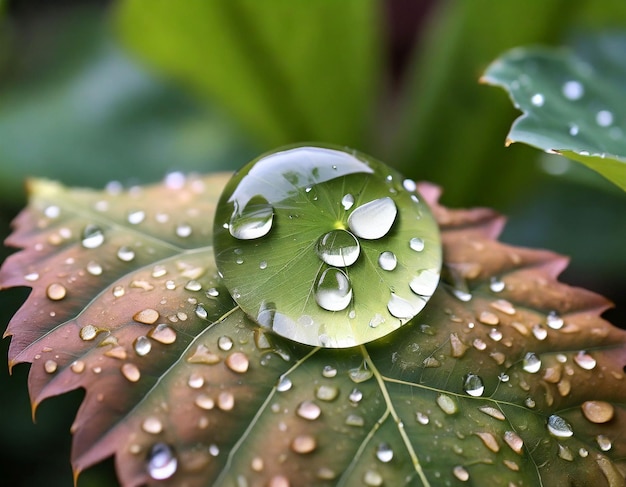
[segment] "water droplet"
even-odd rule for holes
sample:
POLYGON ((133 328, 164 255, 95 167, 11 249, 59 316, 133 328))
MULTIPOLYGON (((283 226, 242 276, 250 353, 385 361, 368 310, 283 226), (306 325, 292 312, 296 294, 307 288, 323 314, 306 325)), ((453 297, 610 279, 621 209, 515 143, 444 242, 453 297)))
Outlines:
POLYGON ((596 115, 596 122, 599 126, 603 127, 607 127, 613 124, 613 113, 607 110, 600 110, 596 115))
POLYGON ((195 405, 204 410, 211 410, 214 408, 215 404, 214 400, 211 397, 204 393, 202 393, 197 396, 196 397, 194 401, 195 405))
POLYGON ((341 201, 342 207, 343 205, 344 210, 349 210, 353 205, 355 200, 353 195, 348 193, 349 194, 344 195, 341 201))
POLYGON ((227 367, 234 372, 242 374, 248 371, 249 365, 249 359, 244 353, 240 352, 234 352, 229 355, 225 360, 227 367))
POLYGON ((531 97, 531 103, 535 106, 540 107, 544 105, 545 100, 543 95, 539 93, 535 94, 531 97))
POLYGON ((573 358, 575 363, 580 367, 585 370, 590 370, 594 369, 597 363, 596 360, 584 351, 579 351, 573 358))
POLYGON ((175 232, 177 236, 181 238, 185 238, 189 237, 192 233, 192 228, 189 224, 185 223, 180 223, 176 228, 175 232))
POLYGON ((477 338, 473 341, 473 346, 478 350, 482 351, 486 349, 487 348, 487 344, 481 339, 477 338))
MULTIPOLYGON (((568 125, 568 132, 571 136, 575 136, 578 135, 579 131, 579 127, 577 124, 571 123, 569 124, 568 125)), ((569 164, 563 166, 566 168, 569 168, 569 164)))
POLYGON ((290 483, 287 477, 286 477, 282 475, 274 475, 269 481, 267 485, 267 487, 290 487, 290 483))
POLYGON ((211 288, 206 291, 206 295, 209 297, 217 297, 219 296, 219 292, 215 287, 211 288))
POLYGON ((348 226, 356 236, 364 239, 373 240, 384 237, 390 230, 397 216, 397 208, 393 200, 388 197, 383 197, 366 203, 354 209, 348 218, 348 226))
POLYGON ((522 438, 516 433, 512 431, 506 431, 504 435, 504 441, 514 452, 518 454, 522 454, 523 445, 524 445, 522 438))
POLYGON ((436 400, 437 404, 446 414, 451 415, 458 411, 458 406, 455 400, 451 396, 444 394, 440 394, 436 400))
POLYGON ((89 224, 83 230, 81 238, 81 242, 82 246, 89 249, 93 249, 98 247, 102 245, 104 241, 104 234, 101 228, 95 225, 89 224))
POLYGON ((161 323, 152 329, 148 334, 149 337, 158 342, 164 344, 171 344, 175 342, 177 337, 176 331, 165 323, 161 323))
POLYGON ((206 320, 208 317, 208 312, 205 307, 201 304, 197 304, 194 310, 194 311, 197 317, 201 319, 206 320))
POLYGON ((44 214, 47 218, 51 219, 55 219, 59 217, 61 212, 59 207, 55 205, 50 205, 44 209, 44 214))
POLYGON ((133 211, 128 213, 127 219, 129 223, 135 225, 139 224, 144 221, 145 217, 145 212, 141 210, 136 210, 138 211, 133 211))
POLYGON ((529 352, 525 354, 522 362, 523 364, 523 370, 529 373, 536 373, 540 370, 541 366, 541 360, 535 353, 529 352))
POLYGON ((570 449, 566 446, 559 444, 558 447, 559 447, 559 451, 558 456, 562 459, 568 461, 572 461, 574 460, 574 456, 570 449))
POLYGON ((268 234, 271 229, 273 221, 274 211, 273 207, 261 196, 252 197, 241 211, 236 206, 230 220, 228 228, 231 235, 235 238, 242 240, 250 240, 260 238, 268 234))
POLYGON ((409 244, 410 249, 414 251, 419 252, 423 251, 425 247, 425 243, 423 239, 416 237, 410 239, 409 244))
POLYGON ((321 236, 316 245, 316 251, 321 260, 331 266, 340 267, 345 267, 350 266, 356 262, 360 254, 360 245, 356 238, 350 232, 343 230, 333 230, 321 236))
POLYGON ((531 397, 527 397, 524 402, 527 407, 532 409, 536 407, 536 403, 534 399, 531 397))
POLYGON ((391 447, 388 443, 383 442, 378 445, 376 452, 376 458, 380 461, 384 463, 388 463, 394 458, 394 453, 391 447))
POLYGON ((219 337, 217 342, 219 349, 223 351, 227 351, 231 350, 234 344, 231 338, 227 336, 223 336, 219 337))
POLYGON ((573 434, 573 430, 570 424, 561 417, 557 415, 552 415, 548 418, 547 427, 548 431, 555 437, 564 438, 571 437, 573 434))
POLYGON ((34 282, 38 280, 40 276, 39 277, 39 273, 35 272, 33 272, 26 274, 24 277, 25 280, 30 282, 34 282))
POLYGON ((315 285, 315 297, 319 306, 329 311, 340 311, 347 308, 352 298, 352 287, 349 278, 342 270, 334 268, 329 268, 322 272, 315 285))
POLYGON ((470 373, 465 376, 463 386, 464 391, 468 394, 472 396, 477 397, 482 396, 484 392, 484 384, 482 380, 477 374, 470 373))
POLYGON ((501 332, 501 331, 496 328, 492 328, 489 332, 489 336, 492 340, 496 341, 500 341, 501 340, 503 336, 501 332))
POLYGON ((551 328, 557 330, 562 328, 564 324, 564 321, 554 310, 547 315, 546 320, 546 324, 551 328))
POLYGON ((614 406, 608 402, 602 401, 586 401, 581 406, 583 414, 590 422, 600 424, 610 421, 614 416, 614 406))
POLYGON ((267 262, 265 261, 261 261, 259 264, 259 269, 263 270, 267 268, 267 262))
POLYGON ((417 412, 416 415, 416 421, 421 424, 424 425, 425 425, 429 424, 430 420, 429 416, 426 414, 421 412, 417 412))
POLYGON ((500 323, 498 316, 493 313, 489 311, 482 311, 479 316, 478 319, 481 323, 492 326, 496 326, 500 323))
POLYGON ((378 263, 381 268, 386 271, 391 271, 395 269, 397 265, 397 259, 394 253, 390 251, 386 251, 381 253, 378 259, 378 263))
POLYGON ((464 482, 469 480, 469 473, 464 467, 460 466, 455 466, 453 470, 453 475, 459 480, 464 482))
POLYGON ((291 389, 293 385, 293 384, 290 378, 283 376, 279 381, 275 389, 279 392, 285 392, 291 389))
POLYGON ((492 433, 486 432, 477 432, 476 434, 482 441, 485 446, 490 450, 497 453, 499 451, 500 447, 495 437, 492 433))
POLYGON ((133 347, 137 355, 144 356, 148 354, 151 350, 152 345, 149 340, 146 336, 138 336, 133 343, 133 347))
POLYGON ((211 444, 209 447, 209 452, 211 456, 216 457, 219 455, 219 451, 220 451, 218 446, 214 444, 211 444))
POLYGON ((171 447, 163 443, 156 443, 151 449, 148 459, 147 469, 150 476, 156 480, 162 480, 167 479, 173 476, 177 469, 178 461, 171 448, 171 447))
POLYGON ((142 429, 147 433, 157 435, 155 434, 160 434, 163 430, 163 426, 161 421, 157 417, 153 416, 149 416, 143 421, 142 425, 142 429))
POLYGON ((292 440, 291 444, 291 448, 295 453, 304 454, 310 453, 314 451, 317 447, 317 443, 314 437, 310 435, 298 435, 292 440))
POLYGON ((599 435, 596 437, 596 441, 600 450, 604 451, 608 451, 612 448, 612 444, 611 439, 604 435, 599 435))
POLYGON ((44 369, 49 375, 57 371, 58 365, 56 361, 52 360, 47 360, 44 364, 44 369))
POLYGON ((491 291, 495 293, 499 293, 503 291, 506 287, 505 282, 496 277, 492 277, 490 281, 490 285, 489 287, 491 291))
POLYGON ((574 101, 580 99, 584 94, 584 87, 579 81, 571 80, 564 83, 562 88, 562 92, 565 97, 570 100, 574 101))
POLYGON ((218 395, 217 404, 218 408, 224 411, 229 411, 233 409, 235 404, 235 399, 233 394, 229 392, 222 392, 218 395))
POLYGON ((532 328, 532 332, 536 339, 540 340, 541 341, 545 340, 547 338, 548 332, 544 327, 539 324, 537 324, 532 328))
POLYGON ((363 417, 359 415, 355 414, 349 414, 346 418, 345 423, 347 426, 358 427, 363 427, 365 423, 365 421, 363 417))
POLYGON ((205 383, 204 378, 202 375, 195 373, 191 373, 188 379, 187 383, 190 388, 194 389, 198 389, 202 387, 203 387, 204 383, 205 383))
POLYGON ((318 419, 321 414, 321 408, 317 404, 312 401, 307 400, 300 403, 296 410, 296 414, 300 417, 312 421, 318 419))
POLYGON ((51 283, 47 288, 46 293, 48 298, 53 301, 59 301, 65 298, 67 294, 66 288, 62 285, 58 283, 51 283))
POLYGON ((202 287, 201 283, 196 280, 191 280, 186 283, 184 288, 187 290, 195 292, 199 291, 203 288, 202 287))
POLYGON ((374 470, 369 470, 365 472, 363 479, 364 484, 368 487, 381 487, 383 484, 383 479, 382 475, 378 472, 374 470))
POLYGON ((83 326, 80 330, 79 333, 80 338, 85 341, 89 341, 95 339, 95 338, 100 330, 95 326, 91 324, 83 326))
POLYGON ((117 256, 121 261, 126 262, 131 262, 135 257, 135 253, 133 249, 127 246, 123 246, 118 249, 117 256))
POLYGON ((130 382, 136 382, 140 380, 141 375, 139 370, 137 366, 131 363, 126 363, 122 365, 121 370, 122 375, 130 382))
POLYGON ((373 373, 367 366, 366 362, 363 362, 359 367, 350 369, 348 373, 351 380, 355 383, 361 383, 367 381, 373 377, 373 373))
POLYGON ((409 319, 415 316, 416 312, 415 308, 412 303, 405 299, 400 297, 392 292, 389 300, 387 306, 388 310, 392 316, 402 320, 405 319, 409 319))
POLYGON ((450 336, 451 355, 455 358, 460 358, 464 356, 469 347, 464 343, 460 339, 456 333, 452 333, 450 336))
POLYGON ((334 386, 325 385, 321 385, 316 387, 316 395, 317 399, 328 402, 336 399, 339 393, 339 389, 334 386))
POLYGON ((363 392, 356 388, 354 388, 351 392, 348 397, 349 401, 353 403, 358 403, 362 400, 363 396, 363 392))
POLYGON ((151 325, 155 323, 158 319, 160 315, 156 310, 149 308, 136 312, 132 319, 140 323, 151 325))
POLYGON ((94 261, 91 261, 87 264, 86 269, 88 273, 94 276, 98 276, 102 274, 103 273, 103 269, 101 265, 94 261))
POLYGON ((417 189, 417 185, 415 181, 410 179, 405 179, 402 184, 405 190, 411 193, 414 193, 417 189))

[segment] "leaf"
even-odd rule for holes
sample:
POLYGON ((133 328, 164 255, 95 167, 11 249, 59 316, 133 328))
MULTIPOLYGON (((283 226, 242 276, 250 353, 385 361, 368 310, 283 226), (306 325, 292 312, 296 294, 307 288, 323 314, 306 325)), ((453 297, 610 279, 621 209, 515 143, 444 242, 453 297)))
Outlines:
POLYGON ((197 0, 184 2, 126 0, 119 3, 115 16, 121 37, 128 46, 160 70, 186 84, 202 95, 226 108, 268 148, 306 140, 316 140, 356 146, 362 141, 372 116, 377 74, 380 67, 380 34, 377 24, 380 4, 373 0, 353 0, 341 2, 307 2, 242 0, 231 2, 197 0))
POLYGON ((624 364, 626 335, 598 316, 610 304, 600 296, 555 281, 567 260, 550 252, 518 248, 496 242, 504 220, 489 209, 449 210, 437 204, 439 189, 424 183, 417 188, 430 205, 441 229, 446 276, 423 311, 409 324, 371 344, 340 350, 305 347, 263 331, 236 308, 217 278, 211 247, 211 217, 226 177, 170 179, 163 185, 113 193, 66 189, 43 180, 31 184, 30 206, 18 218, 8 244, 25 248, 7 259, 0 273, 1 286, 31 286, 34 290, 6 330, 12 338, 9 363, 32 362, 28 386, 35 406, 47 397, 81 387, 88 390, 73 427, 72 465, 77 473, 113 454, 122 485, 384 485, 482 485, 487 478, 493 485, 623 485, 626 468, 624 364), (102 234, 90 227, 86 248, 80 241, 87 225, 97 225, 102 234))
POLYGON ((598 172, 626 191, 626 145, 623 141, 626 128, 626 105, 623 93, 626 84, 625 67, 620 56, 626 44, 626 36, 593 38, 582 56, 569 50, 552 50, 544 48, 518 48, 507 53, 490 65, 482 78, 483 82, 502 87, 509 93, 516 107, 525 112, 513 124, 506 143, 523 142, 546 151, 558 153, 584 164, 598 172))

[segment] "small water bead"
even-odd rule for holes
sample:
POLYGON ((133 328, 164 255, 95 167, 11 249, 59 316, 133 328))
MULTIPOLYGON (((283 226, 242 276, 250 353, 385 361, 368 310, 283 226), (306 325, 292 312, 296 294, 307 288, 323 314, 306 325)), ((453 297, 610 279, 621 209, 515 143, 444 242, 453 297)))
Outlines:
POLYGON ((326 365, 322 370, 322 376, 328 378, 332 378, 336 376, 337 374, 337 370, 334 366, 326 365))
POLYGON ((573 80, 569 80, 563 84, 562 88, 562 92, 565 97, 569 100, 575 101, 580 99, 584 94, 584 88, 582 84, 578 81, 573 80))
POLYGON ((586 401, 581 405, 582 412, 586 419, 593 423, 600 424, 609 422, 614 416, 615 410, 613 405, 604 401, 586 401))
POLYGON ((57 371, 58 365, 56 361, 49 359, 51 360, 47 360, 44 364, 44 370, 49 374, 51 374, 57 371))
POLYGON ((175 290, 176 288, 176 283, 172 280, 167 280, 165 283, 165 288, 168 290, 175 290))
POLYGON ((596 115, 596 122, 599 126, 603 127, 607 127, 613 124, 613 120, 614 120, 612 112, 611 112, 607 110, 600 110, 596 115))
POLYGON ((600 450, 605 452, 611 450, 612 446, 612 444, 611 439, 604 435, 597 435, 596 440, 597 443, 600 450))
POLYGON ((231 350, 234 344, 233 340, 230 337, 226 336, 222 336, 220 337, 219 337, 217 342, 219 349, 223 351, 227 351, 231 350))
POLYGON ((536 407, 536 401, 531 397, 527 397, 524 402, 527 407, 532 409, 536 407))
POLYGON ((105 237, 103 232, 101 228, 96 225, 90 224, 83 229, 81 237, 81 243, 84 248, 90 249, 94 249, 100 247, 104 242, 105 237))
POLYGON ((423 251, 425 247, 425 243, 423 239, 418 237, 414 237, 410 239, 409 244, 410 249, 414 251, 419 252, 423 251))
POLYGON ((94 261, 91 261, 87 263, 86 269, 88 273, 94 276, 98 276, 102 274, 103 273, 103 269, 101 265, 94 261))
POLYGON ((535 106, 540 107, 544 105, 545 99, 543 95, 539 93, 535 94, 531 97, 531 103, 535 106))
POLYGON ((233 394, 229 392, 224 391, 219 394, 217 400, 217 407, 223 411, 229 411, 233 409, 235 404, 235 399, 233 394))
POLYGON ((417 189, 417 185, 415 181, 410 179, 405 179, 402 184, 405 190, 411 193, 414 193, 417 189))
POLYGON ((263 270, 267 268, 267 262, 265 261, 261 261, 259 264, 259 269, 263 270))
POLYGON ((193 231, 192 227, 188 224, 186 223, 181 223, 176 226, 175 232, 178 237, 183 238, 185 238, 190 237, 193 231))
POLYGON ((237 373, 242 374, 248 371, 249 365, 249 360, 247 356, 242 352, 233 352, 226 358, 225 363, 230 370, 237 373))
MULTIPOLYGON (((573 123, 569 123, 568 126, 568 132, 571 136, 575 136, 579 134, 579 130, 580 130, 578 125, 573 123)), ((564 166, 567 167, 569 167, 569 165, 564 166)))
POLYGON ((317 448, 317 443, 314 437, 310 435, 297 435, 292 441, 290 446, 292 450, 296 453, 301 454, 305 454, 313 452, 317 448))
POLYGON ((383 442, 378 445, 376 452, 376 458, 380 461, 384 463, 390 463, 394 456, 393 448, 392 450, 391 446, 387 443, 383 442))
POLYGON ((390 197, 384 197, 366 203, 354 209, 348 218, 348 226, 356 236, 369 240, 374 240, 382 238, 389 232, 395 221, 398 211, 395 203, 390 197))
POLYGON ((260 196, 253 196, 247 203, 243 209, 239 209, 236 204, 228 226, 229 233, 235 238, 242 240, 251 240, 261 238, 268 234, 272 226, 274 214, 274 208, 270 205, 266 199, 260 196))
POLYGON ((441 409, 445 413, 449 415, 455 414, 458 410, 458 405, 454 399, 450 396, 445 394, 439 394, 436 400, 437 404, 441 409))
POLYGON ((344 195, 341 201, 341 203, 343 207, 346 211, 352 208, 353 205, 355 200, 353 195, 348 193, 349 194, 344 195))
POLYGON ((348 373, 349 378, 355 383, 358 384, 366 381, 372 378, 374 373, 370 370, 364 361, 359 367, 350 369, 348 373))
POLYGON ((35 272, 32 272, 25 275, 24 274, 24 279, 29 282, 34 282, 38 280, 40 276, 39 277, 39 273, 35 272))
POLYGON ((503 336, 501 331, 499 329, 495 328, 491 328, 489 332, 489 336, 492 340, 496 341, 500 341, 501 340, 503 336))
POLYGON ((316 245, 316 251, 319 258, 330 266, 339 267, 346 267, 350 266, 356 262, 360 254, 360 245, 357 239, 349 231, 341 230, 333 230, 323 235, 318 241, 316 245))
POLYGON ((524 357, 522 363, 523 370, 529 373, 536 373, 540 370, 542 362, 540 358, 534 353, 528 351, 524 357))
POLYGON ((207 320, 208 316, 208 312, 205 307, 201 304, 197 304, 194 310, 195 315, 199 318, 203 320, 207 320))
POLYGON ((283 376, 279 381, 275 389, 279 392, 285 392, 291 389, 293 385, 293 384, 290 378, 283 376))
POLYGON ((421 412, 417 412, 416 415, 416 421, 421 424, 424 425, 425 425, 429 424, 430 420, 429 416, 426 414, 421 412))
POLYGON ((499 293, 503 291, 506 287, 505 282, 496 277, 492 277, 490 280, 490 284, 489 287, 491 291, 495 293, 499 293))
POLYGON ((522 454, 524 443, 522 439, 516 432, 510 431, 505 431, 503 438, 505 442, 514 452, 518 454, 522 454))
POLYGON ((195 292, 202 290, 202 284, 196 280, 192 279, 185 284, 184 288, 187 290, 195 292))
POLYGON ((385 251, 380 254, 378 259, 378 263, 381 268, 386 271, 391 271, 395 269, 397 265, 397 259, 394 253, 390 251, 385 251))
POLYGON ((501 410, 490 406, 482 406, 478 408, 481 412, 501 421, 503 421, 506 419, 504 415, 501 410))
POLYGON ((546 319, 546 323, 549 327, 553 329, 558 330, 562 328, 564 324, 564 320, 554 311, 552 311, 547 315, 546 319))
POLYGON ((365 420, 362 416, 355 414, 349 414, 346 418, 345 423, 347 426, 358 427, 363 427, 365 424, 365 420))
POLYGON ((549 433, 556 437, 563 438, 567 438, 573 436, 573 430, 570 424, 565 420, 561 417, 557 415, 552 415, 548 418, 547 427, 549 433))
POLYGON ((384 481, 382 475, 378 472, 374 470, 369 470, 364 473, 363 480, 364 484, 368 487, 379 487, 383 486, 384 481))
POLYGON ((363 398, 363 392, 356 388, 354 388, 349 395, 348 398, 351 403, 359 403, 363 398))
POLYGON ((53 301, 59 301, 65 298, 67 294, 67 289, 61 284, 57 283, 53 283, 48 286, 46 290, 46 294, 49 299, 53 301))
POLYGON ((498 376, 498 378, 500 381, 505 383, 509 381, 510 380, 510 376, 507 374, 503 372, 501 372, 498 376))
POLYGON ((136 354, 140 356, 144 356, 148 354, 152 349, 152 345, 149 339, 145 336, 139 336, 134 340, 133 344, 133 348, 136 354))
POLYGON ((579 351, 573 358, 575 363, 581 368, 585 370, 591 370, 595 368, 597 363, 595 359, 584 351, 579 351))
POLYGON ((160 323, 149 332, 148 335, 149 337, 158 342, 164 344, 171 344, 176 341, 177 335, 175 330, 164 323, 160 323))
POLYGON ((161 421, 157 417, 153 416, 148 416, 142 423, 142 429, 147 433, 155 435, 160 434, 163 430, 163 425, 161 421))
POLYGON ((548 334, 548 332, 544 327, 539 324, 537 324, 533 326, 532 331, 533 334, 536 339, 542 341, 546 339, 548 334))
POLYGON ((74 373, 78 374, 82 373, 85 369, 85 365, 86 366, 84 362, 80 360, 75 360, 77 361, 72 362, 70 366, 70 368, 74 373))
POLYGON ((145 219, 146 215, 144 211, 140 210, 135 211, 129 212, 127 216, 127 220, 130 224, 135 225, 142 223, 145 219))
POLYGON ((477 374, 470 373, 465 376, 463 386, 464 391, 468 394, 474 397, 479 397, 483 395, 485 389, 484 384, 482 380, 477 374))
POLYGON ((339 393, 339 389, 334 386, 325 385, 321 385, 316 387, 316 397, 321 400, 329 402, 334 400, 338 397, 339 393))
POLYGON ((470 476, 468 471, 462 466, 455 466, 453 470, 453 475, 459 480, 464 482, 469 480, 470 476))
POLYGON ((117 256, 121 261, 126 262, 130 262, 135 258, 135 254, 134 250, 130 247, 126 246, 123 246, 119 248, 117 252, 117 256))
POLYGON ((91 324, 83 326, 80 330, 79 333, 80 338, 85 341, 90 341, 96 338, 97 335, 100 330, 95 326, 91 324))
POLYGON ((147 469, 149 476, 156 480, 164 480, 173 476, 177 469, 178 461, 171 447, 164 443, 156 443, 151 449, 148 459, 147 469))
POLYGON ((151 308, 146 308, 134 314, 132 319, 140 323, 145 324, 151 325, 155 323, 159 318, 159 312, 151 308))
POLYGON ((351 284, 349 278, 342 270, 335 268, 328 268, 321 273, 315 284, 315 299, 319 306, 329 311, 340 311, 346 309, 350 303, 353 293, 351 284))
POLYGON ((407 300, 399 296, 392 292, 389 300, 387 306, 389 313, 393 316, 401 320, 410 319, 416 314, 414 305, 407 300))
POLYGON ((321 409, 316 403, 312 401, 306 400, 299 404, 296 410, 296 414, 300 417, 311 421, 315 420, 319 418, 321 414, 321 409))

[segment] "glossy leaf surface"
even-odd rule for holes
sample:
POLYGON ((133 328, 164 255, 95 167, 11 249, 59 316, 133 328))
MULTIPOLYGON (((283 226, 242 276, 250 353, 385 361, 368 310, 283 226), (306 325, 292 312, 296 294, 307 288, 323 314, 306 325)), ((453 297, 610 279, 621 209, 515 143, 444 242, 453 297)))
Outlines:
POLYGON ((444 279, 425 308, 410 324, 368 345, 342 350, 305 347, 263 331, 236 307, 219 280, 212 255, 210 220, 227 176, 183 180, 176 175, 160 186, 117 193, 67 190, 48 182, 33 183, 31 205, 18 218, 8 244, 25 248, 5 261, 0 276, 2 286, 31 286, 33 291, 6 331, 11 336, 10 363, 32 362, 29 385, 33 403, 81 386, 88 392, 75 420, 72 462, 77 472, 113 454, 122 485, 292 485, 483 485, 487 480, 495 485, 624 485, 626 443, 624 439, 626 335, 598 317, 609 303, 597 295, 555 281, 567 260, 549 252, 512 247, 495 241, 504 220, 488 209, 449 210, 437 204, 438 189, 426 184, 417 186, 423 198, 428 201, 441 228, 444 254, 444 279))
POLYGON ((514 122, 506 143, 523 142, 546 151, 558 153, 589 166, 626 191, 626 99, 623 94, 626 83, 626 70, 622 55, 626 46, 626 37, 604 37, 583 42, 584 49, 581 55, 575 52, 537 48, 519 48, 511 51, 492 63, 483 76, 484 82, 502 87, 509 92, 515 106, 525 113, 514 122))

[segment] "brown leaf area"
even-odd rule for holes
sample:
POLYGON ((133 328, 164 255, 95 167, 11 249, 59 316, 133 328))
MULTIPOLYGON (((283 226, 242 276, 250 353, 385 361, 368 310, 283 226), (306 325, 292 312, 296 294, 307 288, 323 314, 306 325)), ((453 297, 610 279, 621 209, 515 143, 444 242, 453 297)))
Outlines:
POLYGON ((552 252, 511 247, 496 241, 505 220, 489 209, 451 210, 438 205, 439 189, 423 182, 419 187, 441 226, 444 249, 444 279, 426 308, 407 326, 369 346, 346 350, 325 350, 299 346, 265 333, 241 313, 220 283, 210 245, 213 210, 227 176, 176 178, 154 187, 105 192, 66 190, 51 183, 36 182, 29 207, 19 216, 7 244, 22 249, 5 261, 0 271, 0 287, 29 286, 34 290, 6 329, 11 339, 9 365, 30 361, 29 389, 34 406, 48 397, 81 387, 88 391, 73 426, 72 464, 77 473, 113 454, 122 485, 239 485, 280 487, 304 485, 482 485, 485 479, 495 479, 498 485, 625 485, 626 466, 625 411, 626 334, 598 316, 610 305, 603 297, 556 281, 568 261, 552 252))

